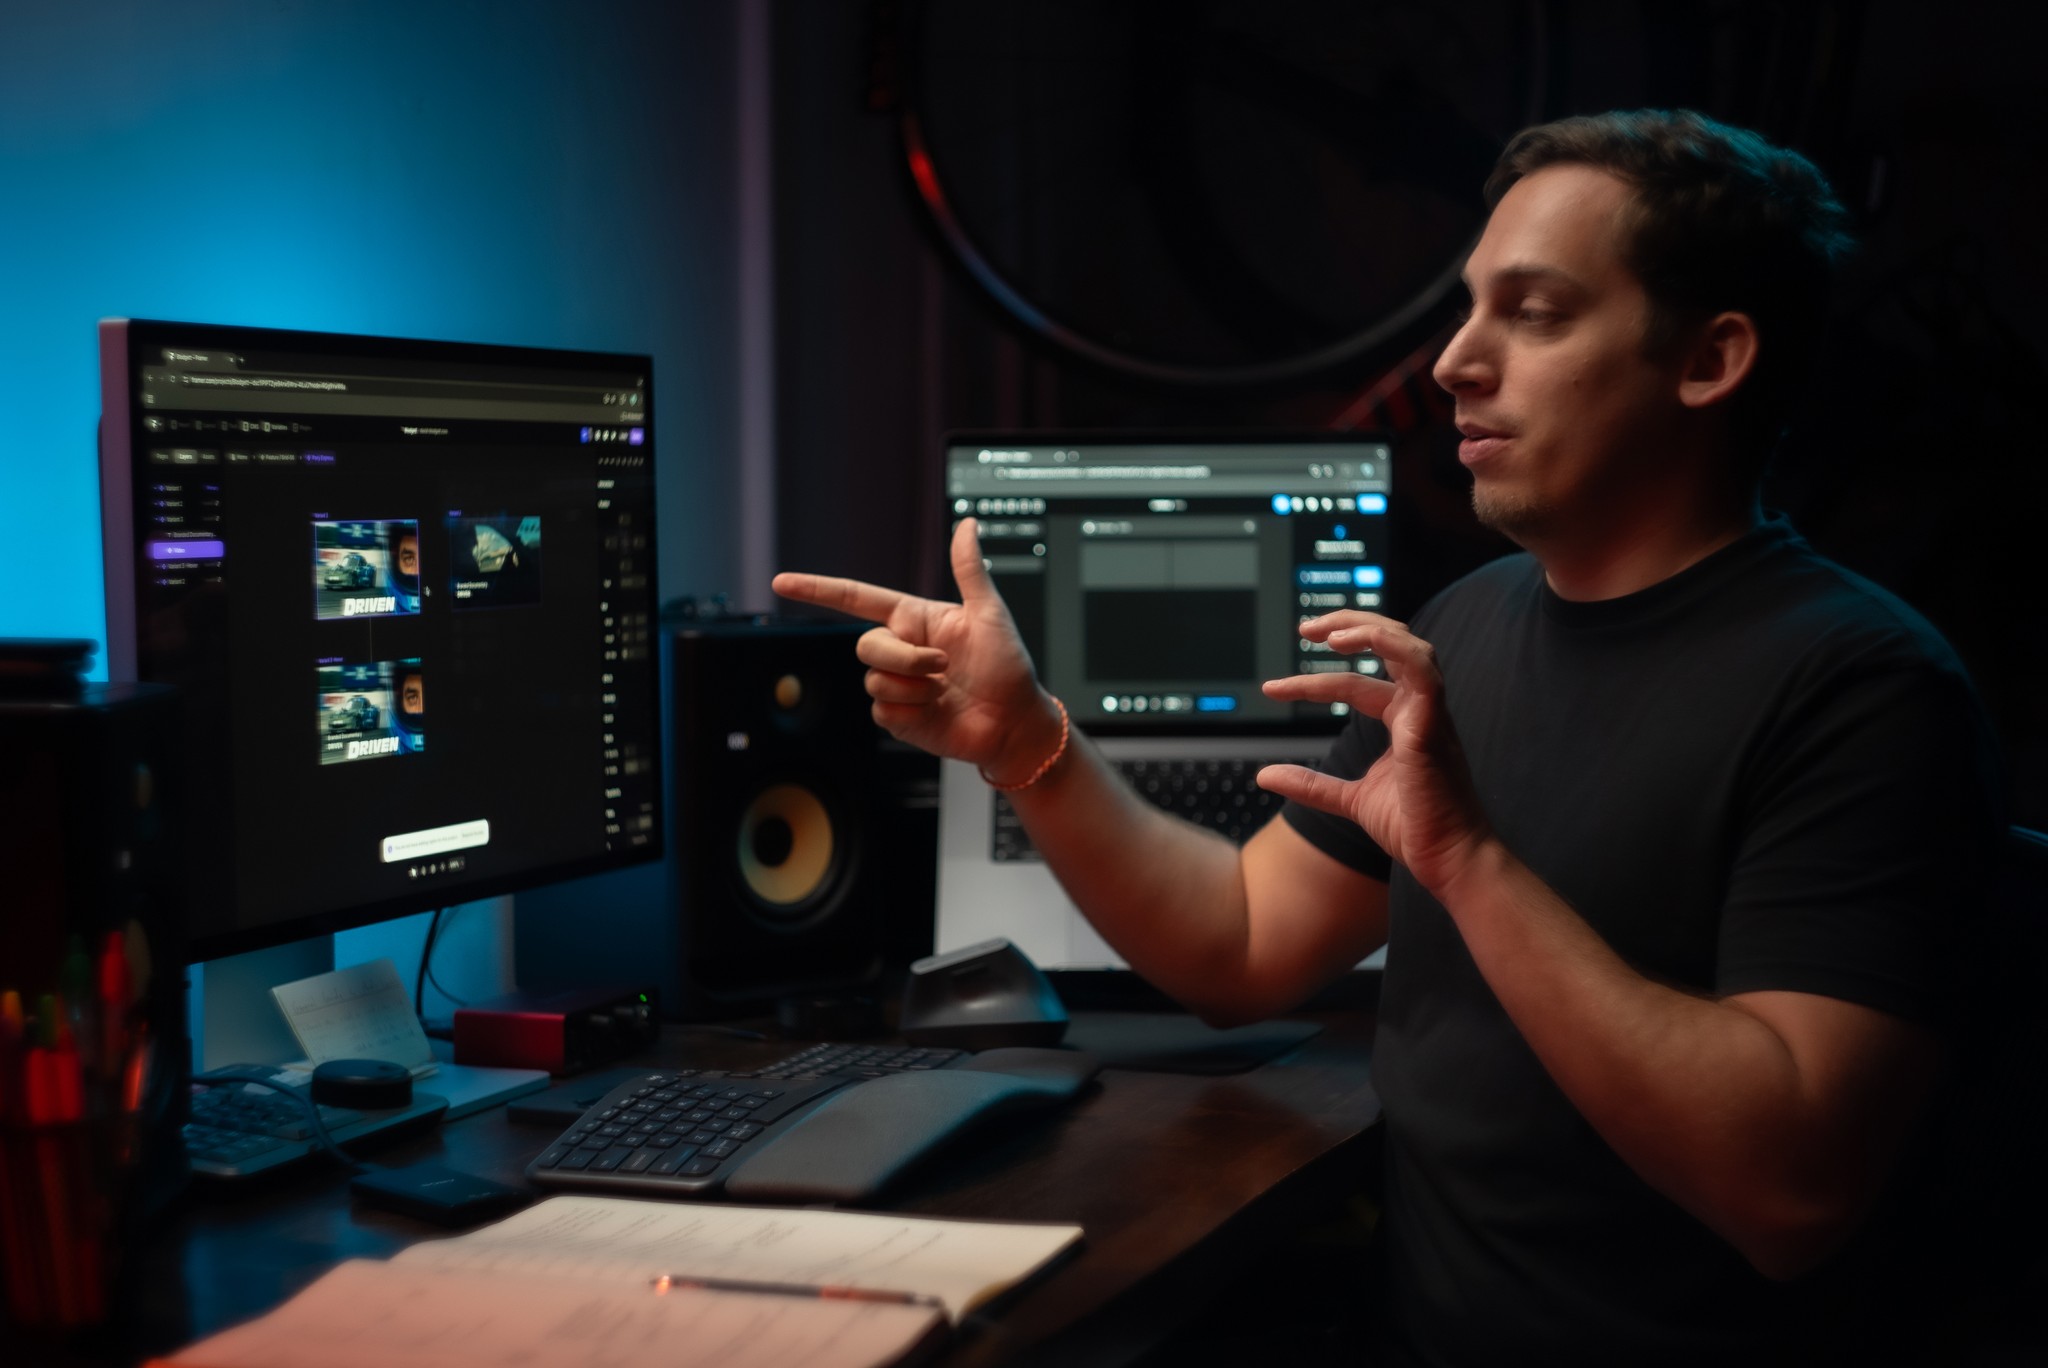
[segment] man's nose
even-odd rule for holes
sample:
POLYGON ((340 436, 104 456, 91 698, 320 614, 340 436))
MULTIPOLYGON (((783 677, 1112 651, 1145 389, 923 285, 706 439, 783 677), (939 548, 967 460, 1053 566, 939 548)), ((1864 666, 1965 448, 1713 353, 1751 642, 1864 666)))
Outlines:
POLYGON ((1468 319, 1449 340, 1432 369, 1432 375, 1437 384, 1447 392, 1456 393, 1482 388, 1488 383, 1489 369, 1484 362, 1473 320, 1468 319))

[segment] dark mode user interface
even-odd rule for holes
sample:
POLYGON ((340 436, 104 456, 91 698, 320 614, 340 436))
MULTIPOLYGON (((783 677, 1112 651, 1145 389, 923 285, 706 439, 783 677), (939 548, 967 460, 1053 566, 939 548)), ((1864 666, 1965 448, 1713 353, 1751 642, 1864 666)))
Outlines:
POLYGON ((1390 454, 1384 442, 1277 439, 1268 442, 984 441, 969 438, 948 447, 948 491, 954 518, 976 516, 989 568, 1048 687, 1065 701, 1075 722, 1098 730, 1199 729, 1208 723, 1234 730, 1327 720, 1342 706, 1280 704, 1264 697, 1260 682, 1287 674, 1380 669, 1371 656, 1346 657, 1300 639, 1294 628, 1302 619, 1342 608, 1378 609, 1383 602, 1390 454))
POLYGON ((194 788, 218 809, 194 813, 196 936, 388 901, 607 858, 658 841, 658 715, 653 648, 652 475, 647 374, 623 356, 615 372, 371 355, 316 355, 208 345, 204 337, 132 348, 137 609, 141 677, 179 685, 192 727, 194 788))

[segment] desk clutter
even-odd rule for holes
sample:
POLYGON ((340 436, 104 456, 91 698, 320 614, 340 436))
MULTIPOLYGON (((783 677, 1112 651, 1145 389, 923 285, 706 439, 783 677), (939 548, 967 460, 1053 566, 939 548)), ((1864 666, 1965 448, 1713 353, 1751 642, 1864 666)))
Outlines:
POLYGON ((173 741, 176 698, 166 686, 87 683, 96 643, 78 640, 0 641, 0 870, 6 871, 7 905, 0 913, 0 1313, 0 1340, 11 1330, 59 1333, 102 1322, 113 1307, 112 1290, 137 1232, 175 1197, 185 1177, 176 1131, 184 1115, 185 999, 179 791, 184 766, 173 741))
POLYGON ((97 1323, 108 1314, 108 1295, 122 1252, 126 1208, 146 1175, 140 1170, 149 1097, 159 1091, 156 1041, 137 1009, 136 972, 130 962, 127 935, 108 931, 91 957, 75 936, 64 961, 61 992, 38 994, 30 1007, 13 987, 0 992, 0 1276, 6 1287, 6 1317, 22 1327, 73 1327, 97 1323))
POLYGON ((1083 1238, 1076 1225, 938 1220, 862 1213, 666 1203, 561 1195, 468 1235, 412 1245, 389 1260, 343 1262, 271 1313, 214 1335, 154 1364, 152 1368, 486 1368, 516 1362, 528 1368, 595 1368, 644 1357, 679 1368, 715 1364, 730 1368, 801 1364, 809 1368, 865 1368, 897 1362, 948 1333, 966 1314, 1044 1269, 1083 1238))

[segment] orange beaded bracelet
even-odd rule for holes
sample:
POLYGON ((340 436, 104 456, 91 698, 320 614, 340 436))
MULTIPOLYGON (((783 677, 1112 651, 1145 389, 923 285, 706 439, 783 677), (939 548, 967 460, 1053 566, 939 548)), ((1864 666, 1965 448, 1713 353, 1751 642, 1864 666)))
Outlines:
POLYGON ((1060 733, 1057 745, 1051 754, 1026 778, 1018 783, 1006 784, 997 783, 983 770, 978 771, 985 782, 999 792, 1012 793, 1027 789, 1043 778, 1065 753, 1068 747, 1070 732, 1068 712, 1063 702, 1056 696, 1051 696, 1060 715, 1060 733))

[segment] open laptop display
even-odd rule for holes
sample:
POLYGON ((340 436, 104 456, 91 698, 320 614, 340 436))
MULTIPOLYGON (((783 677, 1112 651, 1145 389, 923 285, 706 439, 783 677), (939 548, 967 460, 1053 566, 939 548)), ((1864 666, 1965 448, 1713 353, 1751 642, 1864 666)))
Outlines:
MULTIPOLYGON (((1263 763, 1318 759, 1344 720, 1342 707, 1276 703, 1264 697, 1260 682, 1289 673, 1380 669, 1372 657, 1343 657, 1299 640, 1301 619, 1340 608, 1380 608, 1385 590, 1390 452, 1384 440, 1352 434, 1266 434, 1145 437, 1122 434, 962 433, 948 438, 945 493, 950 516, 979 518, 984 555, 1045 684, 1143 794, 1241 840, 1279 806, 1251 780, 1263 763)), ((936 949, 941 952, 1002 935, 1051 969, 1122 968, 1122 963, 1061 892, 1003 798, 966 765, 948 760, 942 768, 936 949)))

